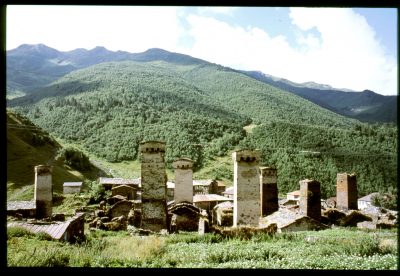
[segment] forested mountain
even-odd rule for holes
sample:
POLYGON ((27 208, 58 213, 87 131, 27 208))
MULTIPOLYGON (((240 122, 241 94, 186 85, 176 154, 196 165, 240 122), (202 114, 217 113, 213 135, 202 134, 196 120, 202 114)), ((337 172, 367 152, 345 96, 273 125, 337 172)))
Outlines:
MULTIPOLYGON (((202 65, 206 67, 215 64, 183 54, 169 52, 162 49, 154 48, 141 53, 132 53, 121 51, 110 51, 103 47, 96 47, 90 50, 80 49, 64 52, 58 51, 42 44, 32 45, 25 44, 7 52, 7 98, 9 99, 37 91, 37 89, 49 84, 64 75, 75 70, 104 62, 121 61, 129 60, 142 62, 163 61, 177 65, 202 65)), ((397 96, 383 96, 368 90, 361 92, 352 92, 347 89, 335 89, 329 86, 311 82, 300 84, 284 79, 265 74, 258 71, 240 71, 225 67, 220 67, 226 70, 236 71, 283 90, 291 92, 335 113, 367 122, 397 122, 397 96)))
POLYGON ((42 44, 28 45, 30 44, 23 44, 17 48, 7 52, 7 97, 10 98, 21 96, 31 92, 38 88, 49 84, 65 74, 75 70, 104 62, 131 60, 144 61, 162 60, 179 64, 208 63, 205 61, 181 54, 173 53, 160 49, 154 48, 141 53, 130 53, 122 51, 113 52, 99 46, 89 50, 80 48, 70 51, 62 52, 42 44))
POLYGON ((245 74, 270 85, 298 95, 315 103, 320 106, 340 114, 366 122, 397 122, 397 96, 384 96, 369 90, 365 90, 361 92, 354 92, 335 89, 329 86, 312 83, 298 84, 284 79, 271 76, 258 71, 239 71, 245 74))
MULTIPOLYGON (((142 57, 142 61, 126 61, 102 63, 72 72, 46 86, 36 90, 28 95, 8 101, 9 107, 28 116, 31 120, 56 136, 81 145, 89 152, 113 162, 136 159, 138 155, 138 143, 144 140, 164 140, 167 144, 166 157, 167 167, 177 157, 186 156, 195 160, 195 170, 213 163, 217 156, 229 156, 235 148, 258 148, 262 150, 262 165, 275 166, 278 170, 279 189, 283 193, 297 189, 299 180, 306 178, 315 178, 321 182, 324 197, 335 195, 336 176, 337 172, 355 172, 359 178, 360 195, 375 191, 394 191, 397 187, 397 127, 389 125, 367 125, 334 113, 296 95, 269 85, 229 68, 184 56, 172 54, 159 49, 152 49, 150 58, 142 57), (243 128, 250 124, 254 127, 252 133, 247 133, 243 128)), ((232 166, 220 165, 225 177, 233 177, 232 166)))
MULTIPOLYGON (((282 193, 298 188, 299 179, 314 178, 322 182, 323 196, 335 196, 336 176, 337 172, 355 172, 358 176, 361 195, 375 190, 394 191, 397 185, 397 127, 388 125, 367 125, 337 114, 290 93, 263 83, 231 69, 211 63, 153 61, 145 62, 123 61, 99 64, 72 72, 45 87, 38 89, 27 95, 7 102, 13 109, 26 115, 37 124, 56 136, 81 145, 89 152, 113 162, 136 159, 138 155, 138 143, 144 140, 163 140, 167 143, 166 160, 168 167, 176 157, 186 156, 195 160, 195 170, 210 165, 217 156, 229 156, 235 148, 259 148, 262 152, 262 165, 275 166, 278 170, 279 188, 282 193), (252 133, 247 133, 243 128, 250 124, 254 127, 252 133)), ((223 173, 225 177, 233 178, 233 165, 229 165, 223 173)))

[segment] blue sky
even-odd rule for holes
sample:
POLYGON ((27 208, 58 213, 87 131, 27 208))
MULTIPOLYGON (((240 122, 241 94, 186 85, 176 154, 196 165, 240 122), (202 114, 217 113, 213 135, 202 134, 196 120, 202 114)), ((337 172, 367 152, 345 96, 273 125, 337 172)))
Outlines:
POLYGON ((344 88, 360 91, 367 89, 386 95, 396 95, 398 90, 397 72, 397 8, 299 8, 277 7, 146 7, 59 6, 7 6, 7 50, 13 49, 22 44, 32 44, 41 43, 61 51, 67 51, 79 48, 91 49, 97 46, 103 46, 112 51, 142 52, 154 47, 189 55, 236 69, 255 70, 300 83, 312 81, 338 88, 344 88))

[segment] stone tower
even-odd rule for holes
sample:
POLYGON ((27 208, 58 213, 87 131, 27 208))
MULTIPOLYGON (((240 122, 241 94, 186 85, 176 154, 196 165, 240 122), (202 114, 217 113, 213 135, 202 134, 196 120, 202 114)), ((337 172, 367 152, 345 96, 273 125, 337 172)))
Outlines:
POLYGON ((174 198, 175 204, 179 203, 183 201, 193 203, 193 161, 188 158, 181 158, 174 161, 173 165, 175 176, 175 181, 174 198))
POLYGON ((337 175, 337 181, 336 206, 338 209, 345 210, 353 209, 356 210, 358 209, 358 201, 357 182, 355 174, 339 173, 337 175))
POLYGON ((304 215, 308 216, 320 222, 321 216, 321 200, 320 185, 319 181, 306 179, 300 181, 300 213, 304 215))
POLYGON ((167 224, 166 185, 167 179, 164 159, 165 149, 165 143, 158 141, 146 141, 140 143, 141 163, 142 215, 141 226, 142 228, 157 232, 163 229, 169 229, 167 224))
POLYGON ((53 188, 52 185, 52 166, 43 165, 39 165, 34 167, 35 173, 35 188, 34 199, 36 203, 36 217, 39 218, 51 217, 52 213, 53 188))
POLYGON ((260 167, 260 187, 261 195, 260 193, 261 205, 261 216, 263 217, 271 214, 279 209, 278 200, 277 177, 277 170, 273 168, 267 167, 260 167))
POLYGON ((240 225, 249 225, 258 226, 260 214, 260 181, 258 165, 260 158, 260 151, 241 150, 232 153, 232 157, 234 162, 234 205, 233 226, 236 227, 240 225))

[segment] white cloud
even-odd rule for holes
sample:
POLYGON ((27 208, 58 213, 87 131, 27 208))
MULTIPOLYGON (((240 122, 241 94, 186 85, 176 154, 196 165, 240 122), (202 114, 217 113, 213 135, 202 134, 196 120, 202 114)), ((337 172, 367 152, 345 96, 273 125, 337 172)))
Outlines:
POLYGON ((277 75, 284 75, 295 53, 289 46, 284 36, 279 36, 272 38, 265 32, 258 28, 250 27, 244 28, 240 26, 231 26, 228 24, 210 17, 204 17, 195 15, 191 15, 187 17, 190 27, 190 34, 194 37, 195 41, 190 51, 191 55, 210 61, 238 69, 255 70, 263 69, 264 72, 273 72, 277 75), (285 52, 284 56, 275 54, 279 51, 285 52))
POLYGON ((154 47, 187 54, 213 62, 238 69, 251 70, 260 70, 266 73, 298 82, 313 81, 339 88, 347 88, 355 90, 369 89, 382 94, 397 94, 397 60, 392 56, 387 55, 383 47, 378 41, 373 30, 362 16, 347 8, 291 8, 289 13, 293 26, 296 30, 296 46, 289 44, 286 35, 272 36, 260 28, 249 26, 232 25, 212 17, 217 14, 234 15, 239 7, 203 7, 196 9, 198 15, 188 14, 186 7, 102 6, 7 6, 7 49, 12 49, 24 43, 43 43, 59 50, 66 51, 78 48, 92 49, 96 46, 103 46, 110 50, 122 50, 132 52, 141 52, 154 47))
POLYGON ((298 27, 297 38, 298 47, 291 46, 287 41, 286 37, 281 35, 273 37, 263 30, 250 26, 246 28, 234 25, 209 17, 198 15, 189 15, 187 19, 189 26, 189 33, 194 39, 193 47, 184 51, 193 56, 238 69, 251 70, 260 70, 266 73, 298 82, 314 81, 323 84, 328 84, 337 88, 346 88, 358 91, 369 89, 381 94, 392 95, 397 94, 397 63, 394 57, 387 55, 377 40, 374 31, 367 23, 364 17, 347 8, 335 8, 331 9, 323 8, 314 9, 310 8, 292 8, 289 13, 294 25, 298 27))
MULTIPOLYGON (((384 48, 378 41, 374 31, 368 24, 364 17, 347 8, 326 8, 322 9, 310 8, 290 8, 290 15, 293 24, 305 31, 315 27, 321 35, 321 45, 303 56, 305 62, 310 59, 313 60, 307 68, 307 74, 309 79, 312 77, 314 81, 334 85, 335 87, 348 88, 355 90, 360 90, 369 89, 382 94, 397 94, 397 62, 393 56, 389 56, 385 53, 384 48)), ((306 78, 305 72, 301 78, 306 78)))
POLYGON ((153 47, 163 48, 172 51, 176 49, 177 42, 183 31, 179 24, 176 7, 106 6, 7 6, 7 49, 12 49, 24 43, 34 44, 43 43, 56 49, 65 51, 80 48, 90 49, 96 46, 103 46, 110 50, 123 50, 133 52, 141 52, 153 47))
POLYGON ((238 7, 200 7, 197 9, 200 15, 213 14, 221 14, 231 16, 233 16, 234 12, 240 8, 238 7))

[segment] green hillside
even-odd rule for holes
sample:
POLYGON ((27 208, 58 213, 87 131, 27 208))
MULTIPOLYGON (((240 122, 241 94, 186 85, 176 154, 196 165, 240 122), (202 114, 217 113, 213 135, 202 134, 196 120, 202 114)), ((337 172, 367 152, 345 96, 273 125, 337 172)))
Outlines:
POLYGON ((39 127, 35 126, 30 120, 8 109, 7 110, 7 200, 30 200, 33 198, 34 186, 34 167, 38 165, 52 165, 53 169, 52 176, 54 192, 58 193, 62 193, 63 183, 69 181, 82 181, 88 179, 95 179, 97 172, 95 169, 90 171, 80 172, 65 165, 62 160, 56 160, 57 152, 63 147, 45 131, 39 127))
POLYGON ((196 175, 232 180, 233 165, 226 162, 234 149, 242 147, 259 148, 263 153, 262 165, 277 166, 280 192, 284 193, 298 188, 299 179, 314 178, 322 182, 323 197, 335 196, 333 188, 336 182, 336 172, 355 172, 359 177, 360 194, 365 194, 372 190, 397 190, 397 127, 388 125, 370 126, 334 113, 298 96, 263 83, 231 69, 214 64, 200 63, 177 63, 162 61, 141 62, 125 61, 100 64, 72 72, 32 94, 8 101, 9 106, 22 113, 55 136, 81 146, 88 152, 113 162, 138 159, 138 142, 145 140, 162 140, 167 143, 166 160, 168 167, 176 157, 187 156, 195 160, 196 175), (307 152, 321 152, 315 159, 306 157, 307 152), (253 131, 246 132, 245 127, 250 125, 253 131))
POLYGON ((278 78, 255 71, 239 71, 246 75, 263 82, 286 91, 288 91, 308 100, 322 107, 351 118, 355 118, 361 121, 368 122, 397 122, 397 96, 384 96, 369 90, 365 90, 361 92, 354 92, 338 90, 331 87, 326 87, 313 83, 298 84, 285 79, 278 78))

